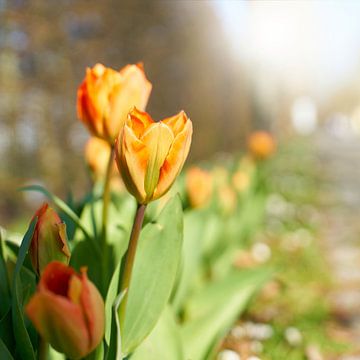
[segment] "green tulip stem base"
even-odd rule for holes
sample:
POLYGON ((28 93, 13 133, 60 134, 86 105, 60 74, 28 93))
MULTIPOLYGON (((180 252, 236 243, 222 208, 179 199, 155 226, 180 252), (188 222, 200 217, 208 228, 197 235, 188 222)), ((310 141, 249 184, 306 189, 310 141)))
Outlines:
POLYGON ((49 344, 43 339, 45 338, 40 337, 39 341, 38 358, 40 360, 48 360, 48 358, 49 344))
POLYGON ((119 312, 120 329, 123 330, 124 325, 127 302, 132 273, 138 241, 144 218, 145 211, 147 206, 143 204, 138 204, 138 205, 133 225, 130 237, 129 244, 127 251, 125 255, 125 261, 121 277, 120 285, 121 287, 120 293, 124 292, 124 297, 120 305, 119 312))
POLYGON ((107 166, 107 168, 104 180, 103 201, 102 216, 102 220, 101 243, 101 250, 103 259, 102 260, 103 268, 102 272, 103 278, 103 292, 105 295, 107 290, 108 276, 108 272, 107 268, 108 262, 107 236, 108 211, 110 202, 110 193, 111 195, 110 186, 110 182, 111 174, 113 166, 115 152, 114 150, 114 146, 112 146, 107 166))

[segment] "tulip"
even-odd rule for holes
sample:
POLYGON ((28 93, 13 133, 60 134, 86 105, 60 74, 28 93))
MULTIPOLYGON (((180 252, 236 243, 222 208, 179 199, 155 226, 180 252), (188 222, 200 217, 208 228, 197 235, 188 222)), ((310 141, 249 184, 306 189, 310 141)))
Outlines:
MULTIPOLYGON (((85 146, 85 159, 93 175, 95 180, 99 180, 104 178, 106 173, 107 167, 107 163, 108 163, 111 151, 111 146, 105 141, 99 138, 95 137, 91 137, 87 142, 85 146)), ((113 168, 111 171, 111 175, 117 174, 117 171, 115 161, 113 163, 113 168)))
POLYGON ((248 173, 240 169, 233 174, 232 179, 232 184, 236 190, 240 193, 241 193, 248 189, 250 185, 250 177, 248 173))
POLYGON ((146 112, 142 112, 135 108, 129 113, 128 118, 115 146, 115 151, 116 161, 124 182, 128 190, 137 200, 139 204, 146 204, 161 197, 168 191, 181 170, 189 152, 192 133, 192 123, 183 111, 176 115, 165 119, 156 123, 146 112))
POLYGON ((70 252, 67 244, 66 225, 61 220, 57 213, 45 203, 37 210, 34 216, 38 218, 34 231, 29 250, 32 265, 35 272, 40 275, 49 262, 56 260, 68 264, 70 257, 70 252))
POLYGON ((248 140, 248 147, 250 152, 255 159, 263 160, 269 157, 274 153, 276 149, 276 145, 273 137, 268 133, 264 131, 259 131, 251 134, 248 140))
POLYGON ((193 208, 197 208, 202 207, 208 204, 211 198, 213 187, 213 181, 212 177, 210 173, 198 167, 193 166, 186 173, 186 187, 189 200, 190 204, 193 208))
POLYGON ((119 71, 107 68, 101 64, 97 64, 92 68, 87 68, 85 78, 78 90, 77 97, 77 105, 78 117, 88 128, 91 134, 104 139, 113 145, 115 140, 124 124, 130 109, 136 106, 140 109, 144 110, 147 104, 150 93, 153 85, 148 81, 145 75, 142 64, 128 65, 119 71))
POLYGON ((104 303, 100 294, 92 282, 87 279, 86 268, 81 268, 81 274, 76 273, 74 269, 59 262, 55 261, 49 264, 45 269, 40 279, 37 291, 30 300, 25 309, 26 313, 41 336, 56 350, 66 354, 66 356, 72 359, 79 359, 85 356, 95 349, 102 339, 104 334, 104 303))

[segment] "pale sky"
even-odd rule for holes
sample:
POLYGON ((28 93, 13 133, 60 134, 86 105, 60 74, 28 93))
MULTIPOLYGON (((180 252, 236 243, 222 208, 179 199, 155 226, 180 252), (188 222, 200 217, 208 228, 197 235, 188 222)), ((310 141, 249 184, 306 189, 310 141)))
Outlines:
POLYGON ((249 2, 233 0, 210 1, 228 36, 229 51, 237 58, 256 68, 278 77, 281 81, 296 87, 310 86, 314 95, 326 96, 356 75, 360 79, 360 46, 360 1, 334 1, 328 0, 310 1, 255 1, 249 2))

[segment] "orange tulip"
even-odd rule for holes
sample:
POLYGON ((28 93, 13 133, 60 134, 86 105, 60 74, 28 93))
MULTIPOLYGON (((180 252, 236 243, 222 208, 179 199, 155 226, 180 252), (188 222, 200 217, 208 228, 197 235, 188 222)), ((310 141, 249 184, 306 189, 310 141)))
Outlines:
POLYGON ((210 173, 198 167, 193 166, 186 173, 186 187, 190 204, 192 207, 197 208, 202 207, 208 204, 211 198, 213 187, 213 181, 212 177, 210 173))
POLYGON ((44 268, 52 261, 57 260, 67 264, 69 263, 70 255, 70 251, 67 244, 66 225, 61 220, 56 212, 45 203, 37 211, 34 216, 38 217, 38 221, 37 221, 31 242, 29 251, 32 264, 34 271, 39 275, 42 273, 44 268))
POLYGON ((251 134, 248 140, 248 147, 251 154, 257 159, 265 159, 269 157, 274 153, 276 149, 276 145, 273 137, 268 133, 264 131, 258 131, 251 134))
POLYGON ((151 201, 159 198, 168 191, 179 173, 187 157, 190 148, 192 133, 192 123, 183 111, 176 115, 165 119, 156 123, 146 112, 142 112, 134 108, 129 114, 128 118, 115 146, 116 161, 124 182, 129 192, 136 197, 138 203, 145 204, 151 201))
POLYGON ((77 106, 78 116, 82 122, 86 125, 91 133, 95 136, 102 138, 112 144, 115 140, 124 124, 130 109, 136 106, 140 109, 145 110, 152 87, 151 83, 147 79, 144 72, 142 64, 132 65, 128 65, 119 71, 107 68, 101 64, 96 64, 92 69, 88 68, 86 71, 86 77, 78 89, 77 98, 77 106))
MULTIPOLYGON (((99 138, 95 137, 91 137, 87 142, 85 146, 85 159, 91 171, 94 176, 95 180, 100 180, 105 176, 110 155, 111 150, 111 146, 105 141, 99 138)), ((115 160, 114 162, 114 170, 116 170, 115 160)))
POLYGON ((92 282, 88 280, 85 268, 81 269, 81 274, 77 274, 73 269, 59 262, 55 261, 47 265, 42 275, 38 286, 38 290, 27 305, 25 310, 27 315, 33 323, 36 329, 45 340, 50 343, 55 350, 65 353, 68 358, 75 359, 79 359, 85 356, 95 349, 102 339, 104 334, 104 303, 100 294, 92 282))

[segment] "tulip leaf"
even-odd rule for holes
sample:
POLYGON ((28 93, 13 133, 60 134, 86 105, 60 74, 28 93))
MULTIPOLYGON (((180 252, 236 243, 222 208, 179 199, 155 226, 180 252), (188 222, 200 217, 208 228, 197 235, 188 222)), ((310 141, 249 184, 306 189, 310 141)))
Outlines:
POLYGON ((162 359, 181 360, 185 360, 184 350, 179 326, 176 322, 172 308, 166 307, 155 327, 148 337, 147 337, 135 351, 130 359, 133 360, 157 360, 162 359))
POLYGON ((184 299, 188 294, 195 280, 194 274, 198 274, 198 271, 201 264, 202 247, 199 243, 204 232, 204 228, 206 224, 204 214, 202 211, 189 211, 184 214, 184 237, 182 251, 181 263, 179 277, 175 292, 172 298, 172 305, 176 311, 180 310, 183 303, 184 299), (194 244, 198 244, 198 246, 194 246, 194 244))
POLYGON ((23 308, 22 287, 20 273, 27 253, 29 248, 37 221, 37 216, 31 223, 24 237, 20 247, 13 275, 12 294, 12 314, 13 328, 16 344, 17 351, 22 359, 35 360, 35 355, 29 334, 26 327, 23 312, 23 308))
MULTIPOLYGON (((8 350, 9 348, 12 353, 15 347, 15 341, 12 329, 12 319, 11 308, 9 308, 7 312, 0 320, 0 338, 4 343, 8 350)), ((2 359, 1 355, 0 359, 2 359)))
POLYGON ((182 333, 185 349, 186 359, 200 360, 213 358, 213 353, 215 348, 241 313, 245 310, 248 303, 251 298, 270 277, 273 271, 265 268, 255 270, 241 271, 234 271, 222 279, 211 283, 190 299, 185 310, 185 322, 182 329, 182 333))
POLYGON ((80 219, 74 211, 62 200, 53 194, 43 187, 39 185, 34 185, 30 186, 23 187, 18 190, 23 191, 31 191, 40 192, 48 198, 61 210, 79 227, 87 239, 94 242, 96 248, 99 251, 98 243, 96 243, 82 223, 80 219))
POLYGON ((152 330, 156 324, 169 299, 175 280, 178 268, 181 252, 183 233, 183 220, 181 202, 178 195, 169 201, 161 212, 156 222, 147 224, 141 232, 135 260, 132 278, 129 290, 126 312, 122 337, 123 354, 130 354, 152 330))
POLYGON ((4 343, 0 337, 0 359, 3 360, 13 360, 13 358, 11 354, 4 343))
POLYGON ((5 261, 6 261, 5 256, 5 240, 4 238, 2 229, 0 227, 0 280, 1 278, 0 285, 0 318, 2 318, 6 313, 10 307, 11 302, 10 295, 10 290, 9 283, 8 274, 5 261))
MULTIPOLYGON (((121 336, 120 323, 118 314, 118 310, 121 303, 124 297, 126 292, 124 290, 115 298, 112 304, 112 312, 111 317, 112 317, 110 325, 111 327, 111 331, 108 343, 109 344, 108 351, 106 355, 106 360, 119 360, 123 359, 122 352, 122 340, 121 336)), ((117 276, 119 274, 119 270, 118 272, 117 276)), ((112 298, 112 293, 111 296, 112 298)))

